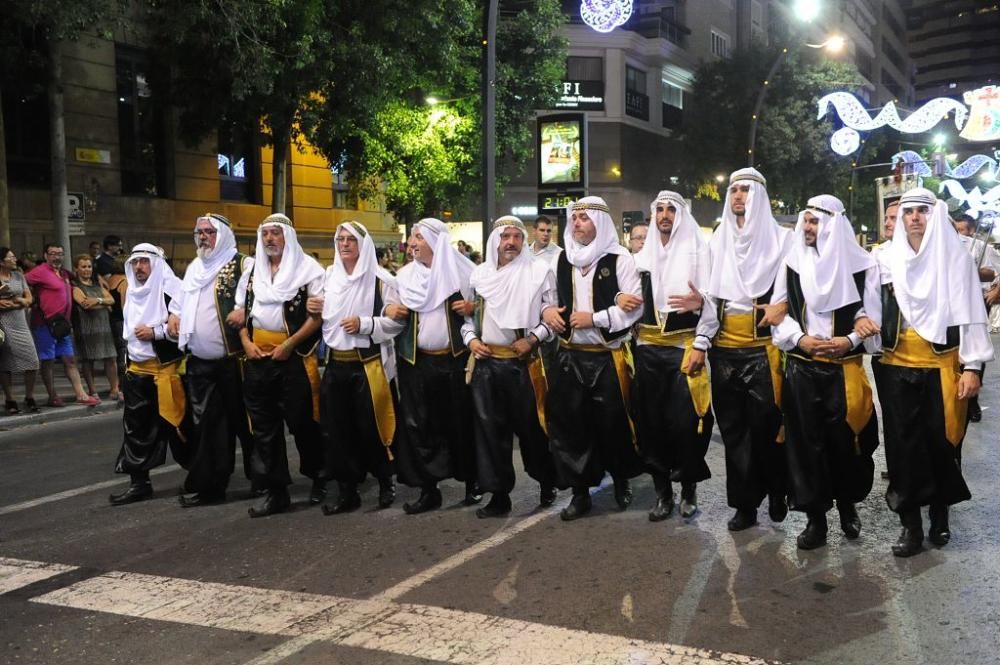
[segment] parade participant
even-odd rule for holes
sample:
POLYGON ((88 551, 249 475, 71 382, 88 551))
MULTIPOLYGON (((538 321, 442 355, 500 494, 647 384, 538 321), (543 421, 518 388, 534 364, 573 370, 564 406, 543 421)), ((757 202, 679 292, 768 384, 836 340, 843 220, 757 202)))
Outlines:
POLYGON ((889 508, 899 515, 903 528, 892 554, 905 558, 920 551, 924 536, 920 508, 929 504, 929 540, 940 547, 948 543, 951 537, 948 518, 949 506, 971 498, 960 467, 961 445, 965 434, 968 399, 978 393, 980 386, 979 369, 993 358, 993 348, 986 325, 986 315, 976 267, 948 219, 946 203, 924 188, 907 191, 901 199, 897 226, 906 232, 878 257, 883 275, 881 340, 883 351, 880 389, 889 480, 886 497, 889 508))
POLYGON ((873 486, 873 453, 879 441, 871 389, 861 360, 865 349, 856 328, 865 328, 870 350, 876 349, 880 311, 880 277, 875 259, 858 245, 840 199, 824 194, 809 199, 806 209, 800 214, 785 263, 777 278, 774 299, 787 301, 789 314, 773 331, 773 343, 787 354, 782 403, 789 474, 789 507, 807 513, 809 522, 796 541, 800 549, 810 550, 827 544, 827 514, 836 499, 842 530, 850 540, 859 537, 861 524, 854 504, 865 499, 873 486))
MULTIPOLYGON (((707 370, 688 367, 698 322, 703 316, 714 317, 709 308, 702 309, 703 298, 700 292, 708 286, 710 259, 708 245, 682 197, 675 192, 661 191, 650 206, 655 229, 635 257, 642 286, 642 318, 639 323, 635 356, 635 378, 632 384, 631 407, 640 450, 647 469, 653 477, 657 500, 648 517, 653 522, 670 517, 675 504, 672 481, 681 482, 681 515, 690 518, 697 510, 696 484, 712 476, 705 460, 714 421, 710 408, 710 384, 707 370)), ((707 350, 706 340, 699 340, 700 352, 707 350)))
POLYGON ((503 216, 496 220, 486 246, 486 261, 473 271, 470 278, 476 310, 462 328, 463 339, 475 357, 471 380, 478 479, 481 491, 493 493, 489 503, 476 511, 480 518, 503 516, 512 510, 510 495, 515 483, 513 460, 513 438, 516 433, 526 473, 541 485, 539 505, 549 507, 555 500, 554 470, 544 426, 545 379, 537 349, 551 334, 541 320, 541 308, 556 303, 555 277, 547 265, 533 258, 525 240, 526 229, 519 217, 503 216))
POLYGON ((197 256, 187 267, 182 286, 183 298, 179 317, 171 315, 171 328, 178 333, 178 346, 189 353, 185 366, 184 385, 192 421, 192 457, 189 475, 184 485, 195 493, 178 497, 184 508, 223 502, 235 461, 235 440, 239 437, 243 450, 244 469, 250 479, 250 435, 244 406, 240 363, 243 350, 238 328, 242 327, 242 312, 236 311, 237 290, 244 284, 254 260, 238 252, 229 220, 220 214, 208 213, 196 219, 194 235, 197 256))
MULTIPOLYGON (((883 220, 883 232, 884 242, 872 248, 871 254, 878 266, 878 257, 880 253, 888 249, 891 245, 894 234, 899 203, 897 198, 886 205, 883 220)), ((881 348, 876 348, 871 358, 871 368, 876 390, 880 395, 882 391, 881 384, 881 348)), ((888 479, 888 471, 882 470, 880 476, 884 479, 888 479)))
MULTIPOLYGON (((781 444, 781 379, 780 352, 771 343, 771 325, 778 322, 777 312, 767 311, 790 233, 779 226, 772 216, 765 178, 754 168, 743 168, 731 174, 721 224, 710 241, 712 269, 706 294, 716 317, 704 317, 698 324, 697 335, 707 342, 711 340, 712 394, 715 414, 725 447, 728 504, 737 511, 727 524, 730 531, 744 530, 757 524, 757 509, 765 496, 769 498, 769 514, 772 520, 780 523, 787 515, 786 496, 787 471, 784 451, 781 444)), ((691 366, 697 370, 704 361, 704 354, 694 349, 691 354, 691 366)))
POLYGON ((532 255, 536 258, 544 259, 550 266, 554 270, 559 255, 563 249, 551 241, 553 229, 553 224, 549 217, 542 215, 536 218, 533 223, 534 231, 534 240, 530 247, 532 255))
POLYGON ((124 397, 123 427, 124 436, 115 471, 130 476, 130 486, 123 492, 109 496, 110 504, 122 505, 151 498, 153 492, 149 476, 150 470, 164 464, 168 446, 174 458, 182 467, 186 467, 190 456, 185 433, 181 430, 185 417, 185 399, 181 378, 178 372, 183 355, 167 332, 168 304, 181 296, 181 284, 164 260, 162 250, 147 242, 135 246, 126 263, 127 290, 123 309, 124 323, 123 337, 126 341, 129 362, 122 386, 124 397))
POLYGON ((452 247, 446 223, 433 218, 424 218, 415 225, 410 242, 414 260, 399 271, 396 279, 402 305, 389 305, 387 315, 406 324, 395 342, 399 364, 399 393, 405 431, 398 441, 397 470, 399 480, 408 486, 421 488, 421 494, 415 502, 403 504, 407 514, 415 514, 441 507, 442 495, 436 484, 450 477, 466 483, 465 505, 473 505, 483 498, 476 482, 471 401, 464 370, 468 352, 460 336, 464 317, 471 312, 469 277, 475 265, 452 247))
POLYGON ((546 406, 547 424, 559 487, 573 489, 573 499, 560 515, 566 522, 583 516, 591 510, 590 487, 598 485, 607 470, 615 481, 614 496, 621 510, 630 505, 632 494, 628 479, 640 474, 642 467, 628 410, 629 375, 625 339, 632 325, 640 318, 640 281, 635 265, 627 250, 619 244, 607 204, 600 197, 585 197, 569 206, 563 253, 556 270, 558 304, 543 309, 543 321, 562 338, 550 376, 546 406), (615 302, 620 293, 628 301, 629 313, 615 302))
POLYGON ((247 325, 239 332, 246 357, 243 393, 253 439, 252 468, 255 483, 268 492, 261 504, 248 510, 251 517, 261 517, 284 511, 290 506, 290 498, 287 487, 291 484, 284 431, 286 422, 299 452, 301 473, 313 480, 309 503, 319 504, 325 496, 319 416, 319 377, 317 361, 313 352, 320 336, 320 317, 306 311, 308 298, 322 294, 324 269, 302 250, 291 222, 284 214, 272 214, 263 220, 257 231, 256 257, 247 288, 245 307, 247 325))
POLYGON ((338 225, 334 237, 336 250, 333 265, 326 269, 323 297, 309 299, 309 311, 322 313, 322 334, 328 349, 326 367, 321 386, 321 420, 325 444, 326 476, 339 482, 339 495, 334 503, 323 507, 324 514, 329 515, 353 511, 361 506, 358 486, 369 473, 379 480, 378 508, 389 508, 397 496, 393 478, 393 446, 397 422, 392 383, 395 377, 395 361, 392 340, 404 325, 382 314, 386 304, 399 303, 394 277, 378 265, 376 249, 366 227, 354 220, 338 225))

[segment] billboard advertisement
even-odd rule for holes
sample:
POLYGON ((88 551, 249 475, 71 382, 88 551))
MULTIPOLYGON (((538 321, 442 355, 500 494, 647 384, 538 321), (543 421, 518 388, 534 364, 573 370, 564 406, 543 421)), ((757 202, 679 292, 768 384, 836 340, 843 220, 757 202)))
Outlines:
POLYGON ((580 113, 538 118, 538 135, 539 187, 565 187, 572 186, 583 187, 585 179, 584 171, 586 160, 584 128, 584 116, 580 113))

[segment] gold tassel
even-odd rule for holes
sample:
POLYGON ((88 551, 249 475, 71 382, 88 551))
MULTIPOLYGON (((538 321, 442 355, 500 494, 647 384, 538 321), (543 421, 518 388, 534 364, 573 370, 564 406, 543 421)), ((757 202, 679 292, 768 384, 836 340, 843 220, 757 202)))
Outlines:
POLYGON ((703 433, 703 418, 699 418, 699 422, 697 431, 699 435, 703 433))

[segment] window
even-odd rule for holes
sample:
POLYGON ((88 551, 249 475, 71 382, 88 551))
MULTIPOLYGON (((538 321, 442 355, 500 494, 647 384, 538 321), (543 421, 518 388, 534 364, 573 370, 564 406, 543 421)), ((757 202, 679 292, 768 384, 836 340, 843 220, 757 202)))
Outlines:
POLYGON ((574 81, 604 81, 604 65, 603 58, 599 57, 585 57, 571 56, 567 58, 567 80, 574 81))
POLYGON ((711 51, 713 55, 722 58, 729 58, 729 37, 723 33, 713 29, 711 31, 711 51))
POLYGON ((3 122, 6 140, 6 154, 9 184, 30 187, 48 187, 51 182, 51 171, 49 129, 49 115, 46 95, 42 93, 32 97, 11 94, 10 90, 6 90, 2 100, 3 122))
POLYGON ((626 65, 626 90, 637 92, 644 94, 646 93, 646 73, 643 71, 626 65))
POLYGON ((649 120, 649 98, 646 92, 646 72, 626 65, 626 75, 625 108, 626 114, 644 120, 649 120))
POLYGON ((683 89, 664 80, 662 80, 663 92, 662 101, 663 103, 679 109, 683 109, 683 89))
POLYGON ((359 201, 357 196, 351 194, 349 186, 348 175, 344 170, 331 167, 332 180, 333 184, 333 207, 337 209, 342 209, 359 210, 359 201))
POLYGON ((122 194, 143 194, 153 196, 167 196, 166 165, 164 143, 164 119, 159 105, 155 104, 150 84, 151 70, 146 53, 140 50, 116 45, 116 79, 118 102, 119 147, 121 159, 122 194))
POLYGON ((231 125, 219 129, 217 155, 220 190, 220 200, 259 203, 257 183, 259 171, 258 144, 252 131, 236 125, 231 125))

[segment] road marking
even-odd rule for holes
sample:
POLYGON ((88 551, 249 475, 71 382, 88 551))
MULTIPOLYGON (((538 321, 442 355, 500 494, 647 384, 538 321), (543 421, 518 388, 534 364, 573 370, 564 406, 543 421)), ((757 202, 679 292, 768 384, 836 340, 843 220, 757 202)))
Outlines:
POLYGON ((0 595, 76 569, 76 567, 59 564, 38 562, 0 557, 0 595))
MULTIPOLYGON (((252 633, 287 636, 293 639, 252 662, 259 664, 290 656, 312 643, 321 642, 458 665, 510 665, 514 663, 543 663, 547 665, 736 665, 766 665, 766 661, 757 658, 598 633, 438 607, 381 600, 358 600, 339 597, 205 582, 124 572, 108 572, 31 599, 35 603, 190 625, 252 633)), ((19 562, 26 575, 47 565, 34 562, 19 562)))

